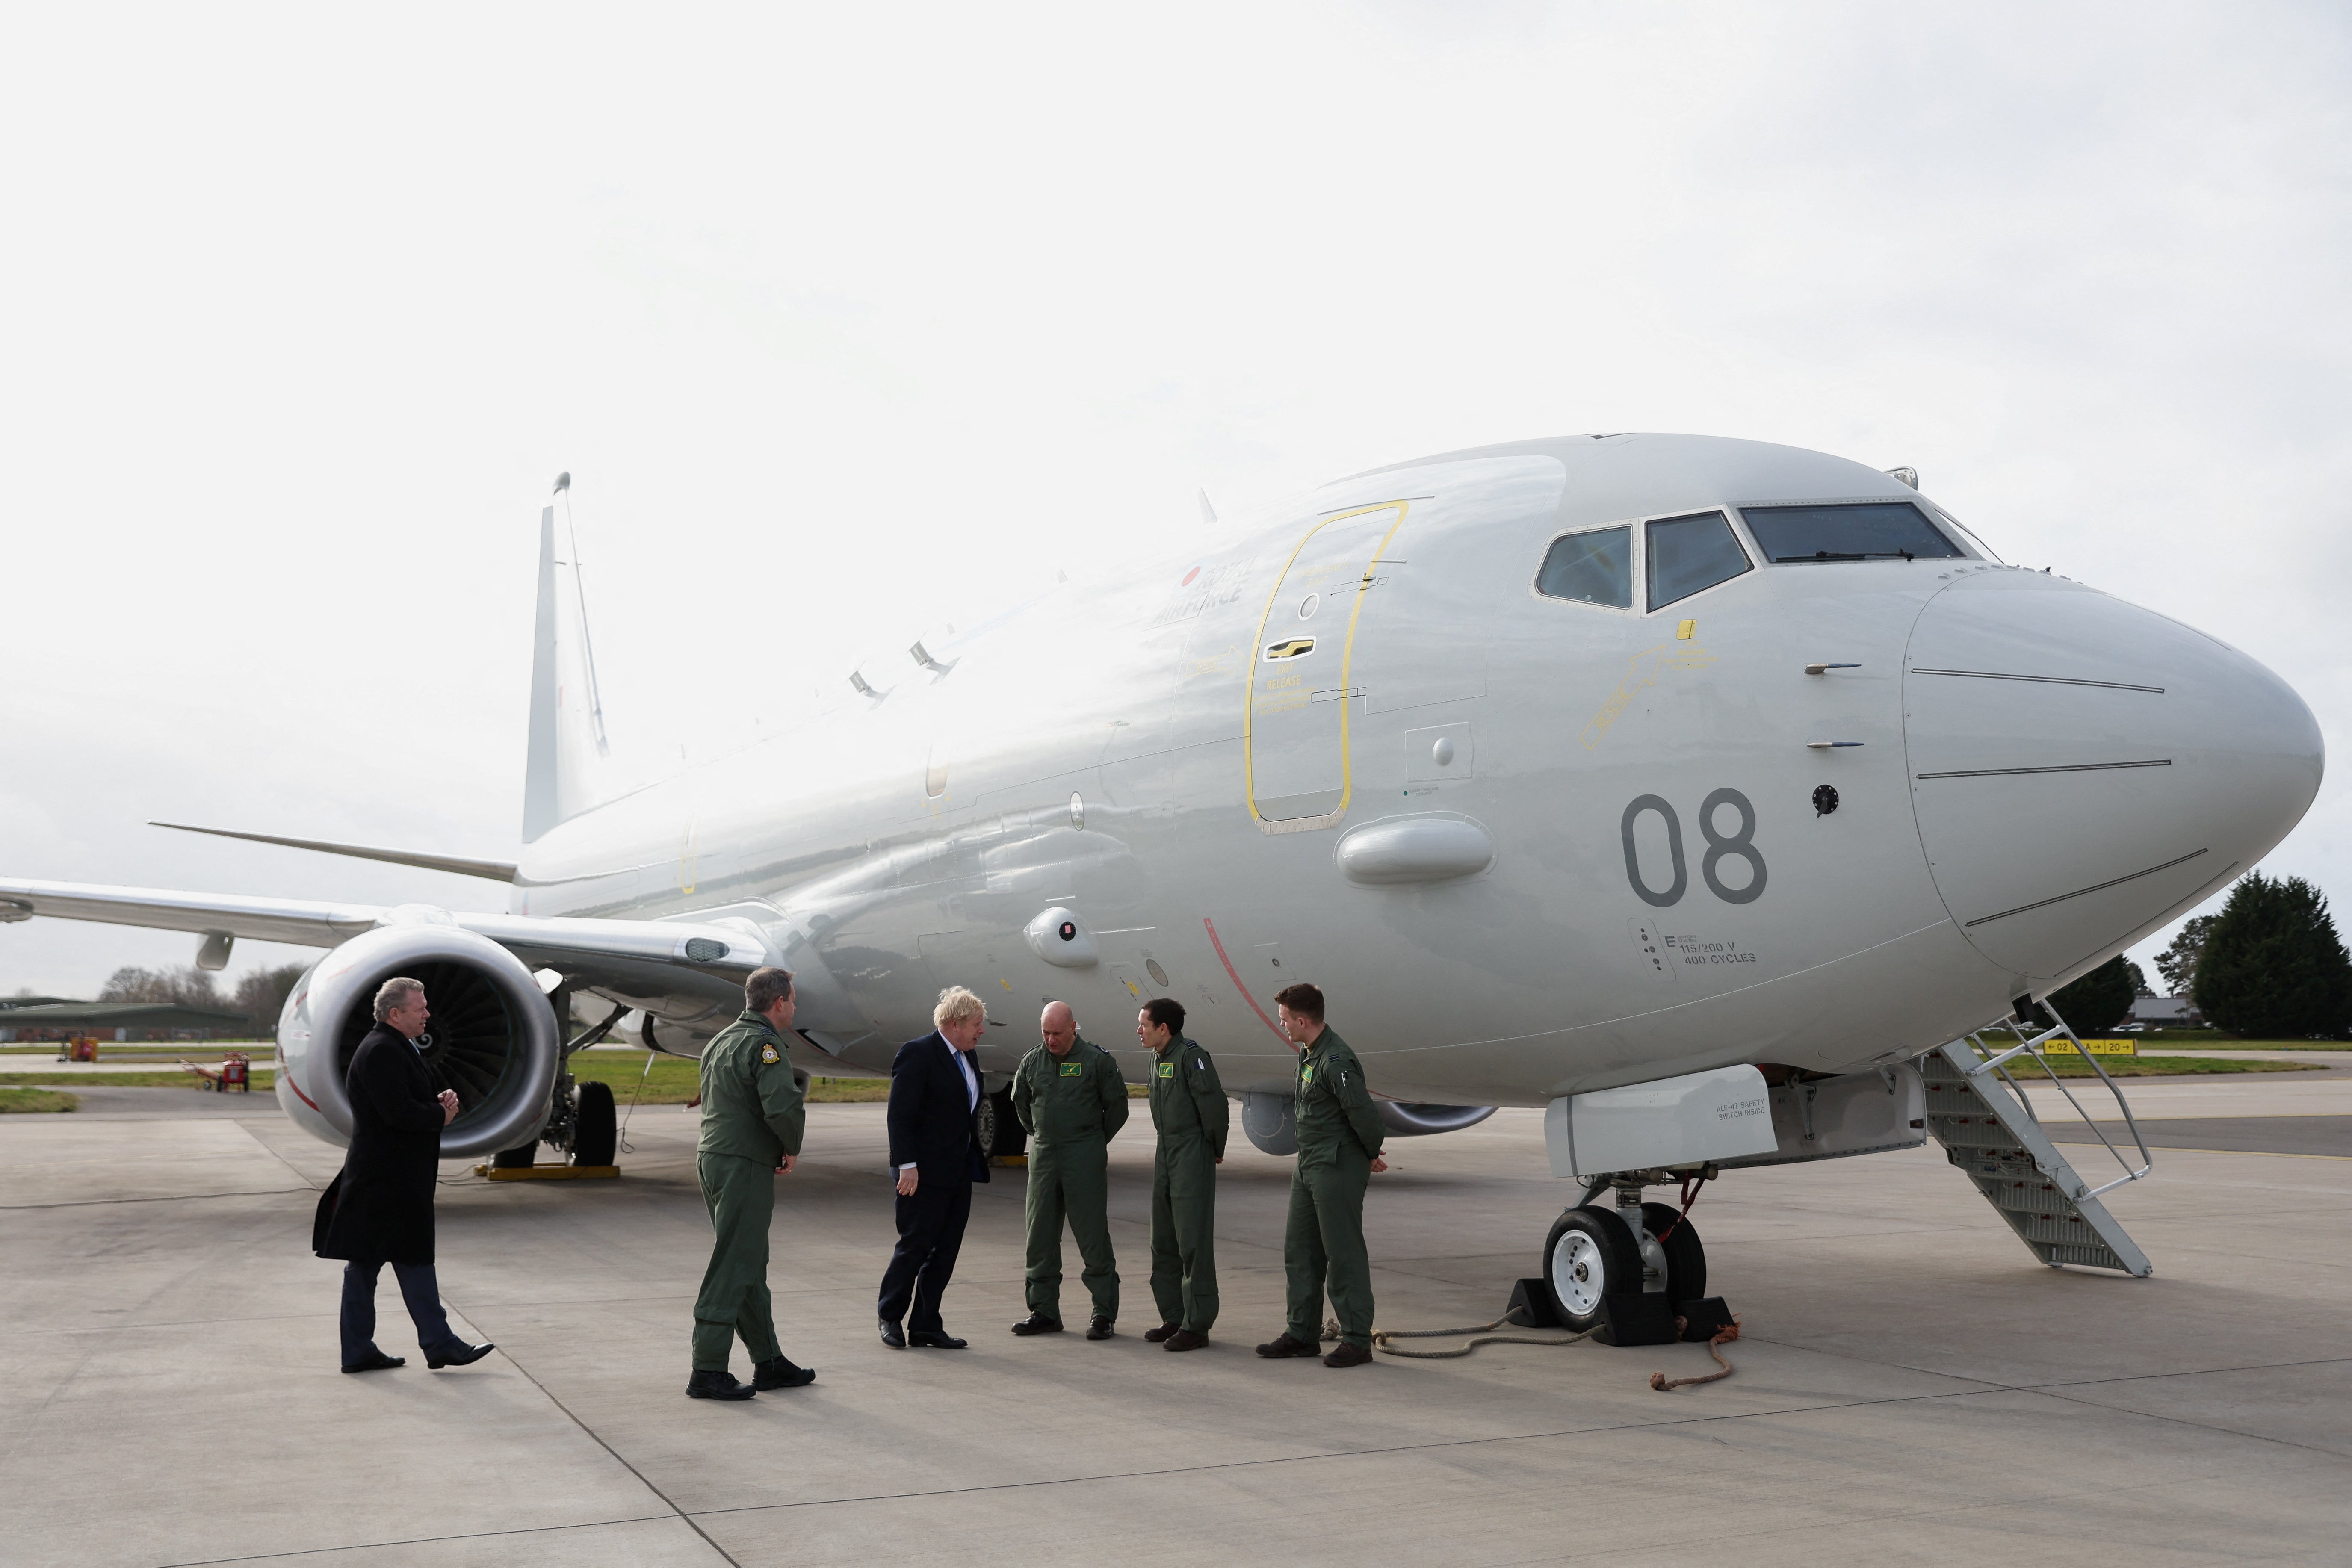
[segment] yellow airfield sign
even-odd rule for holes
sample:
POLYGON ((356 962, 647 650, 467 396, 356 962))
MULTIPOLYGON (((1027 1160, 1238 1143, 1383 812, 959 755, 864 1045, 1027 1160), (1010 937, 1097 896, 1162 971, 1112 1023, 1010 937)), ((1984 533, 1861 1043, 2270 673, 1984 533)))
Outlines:
MULTIPOLYGON (((2082 1040, 2081 1045, 2089 1054, 2100 1056, 2137 1057, 2137 1042, 2129 1038, 2094 1038, 2082 1040)), ((2041 1048, 2044 1055, 2078 1055, 2074 1044, 2060 1039, 2044 1044, 2041 1048)))

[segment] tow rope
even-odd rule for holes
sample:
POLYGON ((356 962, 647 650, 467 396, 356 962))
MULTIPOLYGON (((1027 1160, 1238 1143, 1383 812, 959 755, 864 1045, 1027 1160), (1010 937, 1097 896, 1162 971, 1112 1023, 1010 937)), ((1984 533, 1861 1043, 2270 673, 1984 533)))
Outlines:
MULTIPOLYGON (((1372 1348, 1396 1357, 1413 1359, 1455 1359, 1467 1356, 1483 1345, 1490 1343, 1510 1343, 1543 1346, 1559 1346, 1577 1343, 1590 1337, 1598 1328, 1558 1338, 1532 1338, 1524 1334, 1494 1332, 1511 1321, 1507 1315, 1486 1325, 1422 1331, 1377 1331, 1370 1336, 1372 1348), (1475 1336, 1458 1348, 1440 1351, 1403 1350, 1389 1342, 1396 1339, 1475 1336)), ((1340 1334, 1336 1320, 1327 1321, 1323 1336, 1326 1341, 1336 1341, 1340 1334)))
MULTIPOLYGON (((1496 1332, 1511 1321, 1507 1314, 1487 1324, 1423 1331, 1375 1331, 1370 1336, 1371 1348, 1393 1357, 1433 1360, 1465 1358, 1483 1345, 1497 1343, 1562 1346, 1581 1342, 1598 1331, 1597 1328, 1559 1337, 1535 1338, 1523 1333, 1496 1332), (1449 1350, 1428 1351, 1403 1349, 1391 1342, 1395 1340, 1470 1336, 1465 1344, 1449 1350)), ((1701 1385, 1728 1378, 1735 1369, 1717 1348, 1741 1337, 1737 1316, 1706 1342, 1706 1350, 1721 1370, 1709 1374, 1668 1379, 1663 1372, 1652 1373, 1648 1384, 1653 1391, 1670 1392, 1680 1387, 1701 1385)), ((1336 1319, 1327 1319, 1320 1338, 1325 1342, 1338 1342, 1342 1335, 1336 1319)), ((1686 1327, 1687 1320, 1679 1316, 1675 1320, 1678 1332, 1686 1327)))
MULTIPOLYGON (((1723 1326, 1706 1343, 1708 1352, 1721 1369, 1715 1373, 1668 1380, 1663 1373, 1653 1373, 1648 1385, 1654 1391, 1670 1392, 1682 1386, 1705 1384, 1727 1378, 1735 1369, 1720 1352, 1718 1346, 1738 1340, 1740 1336, 1738 1318, 1735 1317, 1732 1321, 1723 1326)), ((1682 1328, 1686 1320, 1676 1318, 1677 1328, 1682 1328)))

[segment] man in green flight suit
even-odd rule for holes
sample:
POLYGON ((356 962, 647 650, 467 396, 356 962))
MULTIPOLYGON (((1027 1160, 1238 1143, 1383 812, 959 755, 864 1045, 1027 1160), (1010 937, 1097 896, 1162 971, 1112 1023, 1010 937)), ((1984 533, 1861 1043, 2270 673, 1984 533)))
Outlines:
POLYGON ((1223 1158, 1229 1125, 1229 1105, 1208 1052, 1182 1034, 1186 1009, 1172 998, 1160 997, 1148 1002, 1139 1015, 1138 1036, 1153 1053, 1149 1105, 1157 1137, 1151 1199, 1151 1289, 1162 1322, 1143 1336, 1175 1352, 1203 1347, 1219 1309, 1213 1240, 1217 1166, 1223 1158))
POLYGON ((1118 1287, 1107 1217, 1107 1144, 1129 1114, 1128 1091, 1114 1059, 1079 1036, 1072 1010, 1060 1000, 1047 1004, 1041 1016, 1042 1045, 1024 1058, 1014 1074, 1012 1095, 1015 1114, 1032 1140, 1024 1206, 1026 1235, 1025 1300, 1031 1315, 1012 1328, 1023 1336, 1060 1331, 1061 1237, 1065 1215, 1084 1261, 1083 1279, 1095 1308, 1087 1339, 1111 1338, 1118 1304, 1118 1287))
POLYGON ((696 1301, 689 1397, 749 1400, 756 1391, 805 1386, 816 1374, 784 1357, 776 1340, 766 1276, 775 1174, 792 1173, 803 1143, 806 1077, 790 1064, 785 1038, 795 1007, 790 972, 763 966, 746 978, 746 1009, 706 1045, 700 1059, 701 1127, 697 1172, 715 1232, 714 1249, 696 1301), (754 1363, 752 1384, 740 1384, 727 1369, 732 1342, 740 1336, 754 1363))
POLYGON ((1326 1286, 1341 1331, 1339 1343, 1322 1360, 1328 1367, 1357 1367, 1372 1360, 1370 1346, 1373 1308, 1361 1208, 1370 1174, 1388 1169, 1381 1152, 1384 1131, 1353 1049, 1324 1024, 1324 996, 1317 986, 1301 982, 1277 992, 1279 1026, 1300 1054, 1296 1100, 1297 1155, 1285 1237, 1289 1320, 1285 1331, 1255 1351, 1266 1358, 1317 1355, 1321 1345, 1319 1314, 1326 1286))

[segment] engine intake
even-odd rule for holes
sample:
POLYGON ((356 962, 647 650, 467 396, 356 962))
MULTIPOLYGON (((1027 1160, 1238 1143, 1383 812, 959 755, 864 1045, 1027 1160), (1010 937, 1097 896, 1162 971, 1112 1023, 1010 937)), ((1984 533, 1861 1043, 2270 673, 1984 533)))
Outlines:
POLYGON ((447 1160, 482 1155, 530 1143, 546 1124, 562 1053, 554 1011, 529 970, 503 946, 456 926, 425 920, 367 931, 334 950, 310 969, 289 995, 279 1024, 278 1095, 289 1117, 348 1144, 352 1123, 344 1081, 352 1055, 373 1025, 373 995, 384 980, 404 974, 422 983, 432 1016, 416 1044, 436 1089, 451 1089, 458 1096, 460 1113, 442 1132, 442 1156, 447 1160))

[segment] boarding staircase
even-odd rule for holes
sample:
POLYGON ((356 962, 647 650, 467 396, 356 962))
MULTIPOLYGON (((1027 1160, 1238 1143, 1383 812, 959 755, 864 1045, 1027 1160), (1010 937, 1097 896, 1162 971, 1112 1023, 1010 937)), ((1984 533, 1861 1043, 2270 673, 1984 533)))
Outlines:
POLYGON ((2021 1024, 2015 1044, 2000 1049, 1985 1043, 1983 1028, 1943 1046, 1921 1058, 1927 1129, 1944 1148, 1950 1163, 1964 1172, 2035 1256, 2053 1268, 2070 1264, 2110 1268, 2144 1278, 2153 1273, 2152 1264, 2099 1201, 2100 1195, 2150 1173, 2153 1160, 2121 1091, 2096 1058, 2052 1008, 2053 1026, 2035 1034, 2021 1024), (2124 1173, 2095 1188, 2078 1174, 2045 1132, 2012 1068, 2034 1080, 2029 1062, 2049 1079, 2094 1131, 2124 1173), (2114 1097, 2138 1157, 2137 1165, 2097 1124, 2046 1058, 2062 1041, 2091 1066, 2100 1084, 2114 1097))

